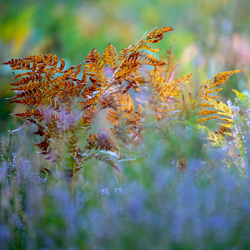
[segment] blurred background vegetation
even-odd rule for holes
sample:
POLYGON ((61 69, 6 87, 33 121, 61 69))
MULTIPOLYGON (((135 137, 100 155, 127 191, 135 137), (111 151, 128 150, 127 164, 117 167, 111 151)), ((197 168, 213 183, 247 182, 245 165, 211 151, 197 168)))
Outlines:
MULTIPOLYGON (((192 81, 188 90, 194 92, 197 87, 207 79, 222 71, 246 68, 246 72, 232 78, 222 92, 226 100, 233 97, 232 88, 248 93, 250 89, 249 85, 250 81, 249 73, 250 57, 250 31, 249 27, 250 19, 250 0, 244 0, 123 0, 73 0, 69 1, 61 0, 38 0, 34 1, 28 0, 21 1, 17 0, 0 0, 0 64, 12 58, 22 58, 35 54, 45 54, 52 53, 64 58, 68 66, 83 62, 87 54, 95 47, 101 54, 110 42, 119 50, 137 42, 146 31, 150 31, 155 27, 172 26, 175 30, 168 34, 159 45, 162 49, 159 55, 164 55, 171 45, 175 44, 174 52, 181 61, 177 74, 181 75, 193 72, 192 81)), ((9 114, 16 111, 19 107, 9 104, 5 98, 13 96, 13 92, 7 92, 13 75, 9 67, 0 65, 0 131, 7 129, 13 119, 9 114)))

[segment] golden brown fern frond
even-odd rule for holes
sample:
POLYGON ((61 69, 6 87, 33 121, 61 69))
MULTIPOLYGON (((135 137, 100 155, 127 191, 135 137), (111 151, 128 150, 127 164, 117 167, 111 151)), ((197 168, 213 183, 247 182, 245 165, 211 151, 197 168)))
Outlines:
POLYGON ((216 74, 213 78, 209 79, 204 83, 206 84, 201 85, 200 90, 200 97, 203 103, 210 98, 213 99, 221 98, 218 96, 212 96, 213 93, 218 92, 222 90, 222 88, 216 88, 222 85, 227 81, 230 76, 234 74, 245 70, 235 70, 233 71, 229 71, 216 74))
POLYGON ((155 67, 158 65, 159 66, 166 64, 158 60, 152 55, 148 54, 144 52, 139 54, 137 53, 141 50, 147 50, 151 52, 156 52, 160 50, 158 49, 154 49, 147 43, 156 43, 160 42, 163 38, 164 34, 173 30, 172 27, 163 27, 157 31, 157 28, 153 29, 147 36, 144 35, 135 45, 130 46, 126 49, 122 49, 120 53, 119 60, 122 61, 122 66, 123 64, 125 65, 127 60, 131 60, 130 58, 136 55, 144 58, 144 61, 140 64, 151 65, 155 67), (144 41, 145 36, 146 38, 144 41))
POLYGON ((159 69, 157 68, 151 71, 148 80, 146 81, 148 86, 148 93, 146 93, 147 98, 148 96, 147 105, 146 103, 147 109, 152 109, 154 115, 157 121, 161 121, 170 116, 175 115, 176 105, 179 101, 179 97, 184 88, 189 81, 191 74, 185 76, 175 80, 165 81, 169 78, 164 76, 169 73, 168 70, 165 66, 159 69))
POLYGON ((102 60, 102 58, 99 52, 97 52, 94 48, 87 56, 85 60, 85 66, 87 73, 90 77, 90 79, 94 85, 97 81, 100 86, 106 79, 103 73, 104 67, 104 63, 102 60))
POLYGON ((164 34, 173 30, 173 28, 171 27, 164 27, 160 28, 157 32, 157 27, 155 28, 150 32, 149 33, 147 36, 146 43, 157 43, 163 39, 164 34))
MULTIPOLYGON (((37 127, 36 135, 43 137, 35 144, 46 159, 61 165, 64 156, 69 160, 70 170, 74 183, 75 173, 82 167, 82 163, 92 158, 100 160, 110 164, 119 171, 114 162, 98 151, 102 150, 114 152, 121 156, 119 149, 124 146, 130 149, 139 146, 142 141, 146 126, 150 127, 147 115, 154 117, 157 122, 153 127, 162 131, 162 127, 171 127, 175 122, 184 124, 188 117, 193 117, 192 122, 197 121, 197 115, 200 123, 215 119, 221 119, 226 122, 222 123, 219 131, 208 133, 208 138, 215 138, 214 143, 218 144, 223 136, 230 135, 231 123, 231 110, 225 105, 214 100, 220 97, 213 95, 221 90, 221 86, 228 80, 229 76, 240 71, 230 71, 218 74, 200 87, 200 98, 195 97, 189 92, 189 99, 184 97, 184 90, 190 79, 191 74, 175 79, 175 70, 179 62, 174 60, 173 47, 167 52, 167 59, 159 59, 150 53, 160 51, 151 47, 152 44, 160 42, 165 34, 173 30, 171 27, 156 28, 146 34, 136 43, 121 51, 119 55, 113 45, 109 44, 102 55, 94 49, 87 55, 82 70, 82 64, 65 69, 65 61, 61 58, 61 63, 56 55, 37 55, 19 59, 12 59, 4 64, 10 65, 13 70, 26 70, 13 78, 19 81, 11 83, 11 90, 15 91, 15 96, 10 98, 10 102, 30 106, 26 112, 13 114, 28 121, 19 128, 13 131, 18 131, 33 124, 37 127), (111 128, 102 133, 88 131, 102 110, 109 108, 107 118, 112 124, 111 128), (137 95, 136 99, 140 104, 136 105, 133 95, 137 95), (79 78, 81 71, 83 76, 79 78)), ((183 168, 187 167, 184 159, 180 164, 183 168)), ((201 130, 207 131, 202 126, 201 130)))
POLYGON ((183 86, 184 88, 188 82, 189 84, 189 80, 192 74, 189 74, 183 77, 178 78, 180 79, 173 80, 170 82, 166 84, 166 83, 162 85, 160 90, 166 99, 169 97, 175 97, 179 95, 183 90, 183 86))
POLYGON ((99 133, 99 131, 96 135, 95 133, 89 135, 89 137, 87 141, 87 144, 86 149, 90 150, 93 149, 97 150, 98 149, 108 151, 112 151, 118 153, 118 150, 115 145, 111 137, 107 134, 109 133, 99 133))
POLYGON ((134 114, 134 104, 132 99, 129 94, 125 94, 125 93, 121 95, 122 94, 117 93, 116 96, 116 103, 117 105, 116 110, 109 110, 107 115, 107 119, 111 121, 115 126, 125 119, 131 119, 134 114))
POLYGON ((179 64, 180 60, 175 60, 175 54, 173 52, 174 45, 173 44, 169 50, 166 50, 166 58, 163 57, 162 61, 165 62, 166 66, 164 67, 159 68, 159 70, 164 78, 164 82, 168 82, 174 79, 174 77, 175 71, 179 64))
MULTIPOLYGON (((160 50, 152 48, 149 44, 160 42, 163 38, 164 34, 172 30, 171 27, 156 28, 143 37, 135 44, 121 51, 119 56, 114 46, 109 44, 102 56, 94 48, 86 57, 83 70, 81 64, 65 69, 65 61, 61 58, 61 63, 56 55, 37 55, 26 57, 22 59, 12 59, 3 64, 10 66, 14 70, 23 70, 27 71, 13 77, 19 81, 11 83, 11 90, 15 91, 16 95, 10 98, 10 102, 30 106, 29 110, 22 113, 15 113, 14 115, 29 121, 14 131, 18 131, 32 124, 37 125, 37 131, 33 133, 43 138, 35 144, 47 160, 60 164, 65 154, 74 166, 72 171, 73 181, 75 172, 81 168, 81 163, 91 158, 95 158, 108 163, 118 170, 114 163, 105 156, 98 153, 85 153, 80 151, 81 141, 101 110, 109 108, 108 118, 114 124, 114 128, 110 128, 106 134, 94 133, 88 136, 84 146, 84 150, 105 150, 119 152, 116 143, 120 140, 126 145, 139 143, 142 138, 144 114, 145 110, 140 105, 136 108, 131 97, 126 93, 133 88, 138 94, 148 81, 144 74, 148 71, 146 66, 152 66, 157 72, 165 63, 147 52, 156 52, 160 50), (79 80, 79 75, 82 70, 83 76, 79 80)), ((165 89, 159 84, 158 88, 163 96, 165 89)), ((159 112, 164 107, 158 106, 159 112)))
POLYGON ((109 43, 108 48, 106 48, 103 54, 103 62, 107 65, 114 70, 116 70, 118 66, 119 62, 118 61, 118 54, 115 47, 109 43))
POLYGON ((230 134, 231 123, 232 121, 230 118, 232 114, 232 112, 229 107, 225 104, 221 102, 215 101, 215 99, 221 98, 218 96, 213 96, 214 93, 222 90, 223 89, 219 87, 222 85, 227 81, 230 76, 234 74, 245 70, 234 70, 216 74, 214 77, 206 81, 204 85, 201 85, 200 90, 200 105, 199 116, 201 117, 198 121, 199 123, 203 123, 208 121, 209 120, 218 119, 222 119, 226 121, 226 124, 222 124, 221 130, 215 132, 224 136, 230 134), (215 110, 209 110, 206 108, 209 108, 211 107, 215 110), (227 116, 227 118, 224 117, 227 116), (213 116, 208 116, 211 115, 213 116))

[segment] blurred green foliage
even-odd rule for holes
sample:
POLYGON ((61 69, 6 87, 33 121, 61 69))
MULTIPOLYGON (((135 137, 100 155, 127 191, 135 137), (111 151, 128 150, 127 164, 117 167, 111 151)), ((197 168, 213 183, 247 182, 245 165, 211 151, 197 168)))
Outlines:
MULTIPOLYGON (((86 162, 78 173, 74 197, 70 192, 70 179, 56 171, 51 174, 43 173, 39 174, 39 170, 48 164, 43 162, 42 155, 37 155, 34 148, 30 142, 32 135, 31 131, 27 130, 0 139, 0 240, 2 249, 117 249, 121 250, 134 249, 193 249, 200 249, 204 250, 217 249, 225 250, 232 249, 249 249, 250 219, 249 215, 250 201, 249 189, 250 137, 250 102, 248 97, 237 94, 236 102, 228 104, 233 109, 233 139, 228 141, 223 148, 213 148, 211 143, 204 144, 199 136, 191 126, 175 126, 173 130, 152 132, 152 126, 146 128, 144 140, 136 150, 126 149, 136 158, 136 163, 122 161, 122 175, 108 166, 94 162, 86 162), (179 157, 186 157, 187 167, 181 170, 178 161, 179 157), (243 170, 246 175, 242 176, 239 170, 243 170), (15 145, 12 140, 17 141, 15 145)), ((56 168, 55 164, 50 166, 51 170, 56 168)), ((9 129, 14 129, 12 124, 9 129)))
MULTIPOLYGON (((250 60, 250 52, 249 39, 250 31, 248 26, 250 19, 250 2, 246 0, 153 0, 141 0, 137 1, 127 0, 106 1, 96 0, 81 0, 64 1, 54 0, 20 1, 14 0, 8 1, 0 0, 0 63, 12 58, 22 58, 34 54, 45 54, 52 53, 64 58, 68 62, 66 66, 75 65, 83 61, 88 53, 94 48, 101 52, 111 43, 119 50, 136 42, 146 30, 150 30, 157 26, 172 26, 174 29, 161 44, 162 51, 160 54, 165 55, 165 51, 175 42, 175 54, 182 60, 178 71, 182 74, 193 73, 193 85, 189 87, 192 89, 203 81, 219 72, 239 68, 249 68, 250 60)), ((0 73, 1 86, 0 91, 0 130, 6 129, 9 123, 8 115, 15 107, 9 104, 4 98, 12 96, 12 92, 6 93, 13 74, 7 66, 0 66, 0 73)), ((246 75, 240 79, 236 77, 224 91, 225 96, 230 97, 231 89, 248 90, 247 84, 249 80, 246 75)))

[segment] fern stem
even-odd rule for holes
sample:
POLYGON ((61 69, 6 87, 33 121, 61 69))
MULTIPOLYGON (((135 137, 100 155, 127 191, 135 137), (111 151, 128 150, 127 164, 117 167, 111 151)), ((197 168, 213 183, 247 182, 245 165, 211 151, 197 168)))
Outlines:
MULTIPOLYGON (((72 197, 74 194, 74 190, 75 182, 76 170, 75 172, 76 168, 76 162, 74 162, 73 170, 72 181, 72 197)), ((77 156, 77 152, 80 145, 80 143, 84 133, 85 133, 86 129, 86 127, 85 127, 82 132, 82 133, 78 142, 78 144, 76 148, 75 157, 77 156)))

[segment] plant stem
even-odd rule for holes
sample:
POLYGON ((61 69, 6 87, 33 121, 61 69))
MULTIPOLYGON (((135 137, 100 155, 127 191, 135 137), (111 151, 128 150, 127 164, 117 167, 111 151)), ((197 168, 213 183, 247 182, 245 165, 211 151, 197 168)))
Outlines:
MULTIPOLYGON (((74 194, 74 192, 75 179, 76 173, 76 162, 74 162, 73 170, 72 183, 72 190, 71 194, 72 192, 72 198, 74 194)), ((86 127, 85 127, 82 132, 80 138, 78 142, 78 144, 76 148, 75 154, 75 158, 77 156, 77 152, 80 145, 80 143, 84 133, 85 133, 86 129, 86 127)))

